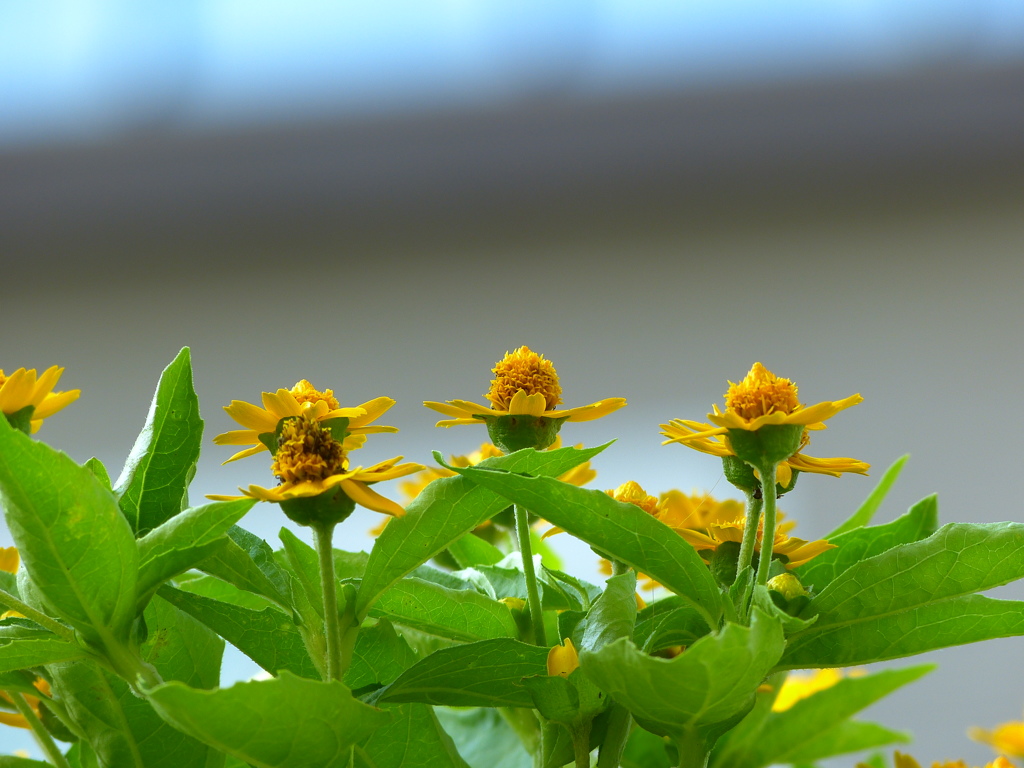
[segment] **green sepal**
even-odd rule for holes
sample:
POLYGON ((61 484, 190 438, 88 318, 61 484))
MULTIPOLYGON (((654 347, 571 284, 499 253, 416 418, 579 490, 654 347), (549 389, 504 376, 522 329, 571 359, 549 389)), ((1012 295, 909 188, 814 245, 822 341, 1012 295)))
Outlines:
POLYGON ((10 414, 4 414, 9 424, 14 428, 28 435, 31 435, 31 418, 35 411, 35 406, 29 405, 10 414))
POLYGON ((351 420, 345 416, 336 418, 320 421, 320 427, 331 432, 332 438, 338 442, 342 442, 348 434, 348 427, 351 420))
POLYGON ((281 509, 288 518, 297 524, 308 527, 312 526, 335 525, 342 522, 350 516, 357 505, 339 486, 316 496, 294 498, 279 502, 281 509))
MULTIPOLYGON (((761 483, 755 475, 752 467, 742 459, 737 456, 722 456, 723 472, 727 480, 736 487, 746 493, 760 494, 761 490, 761 483)), ((795 487, 800 471, 792 470, 791 480, 788 485, 777 484, 777 497, 789 492, 795 487)))
POLYGON ((787 459, 799 450, 805 429, 804 425, 790 424, 781 424, 777 425, 766 425, 757 430, 729 429, 728 434, 729 443, 736 456, 743 461, 758 468, 771 464, 776 464, 787 459))
POLYGON ((505 453, 509 454, 525 448, 545 449, 554 443, 561 427, 568 417, 556 418, 525 415, 509 415, 505 416, 485 416, 488 432, 492 442, 505 453))

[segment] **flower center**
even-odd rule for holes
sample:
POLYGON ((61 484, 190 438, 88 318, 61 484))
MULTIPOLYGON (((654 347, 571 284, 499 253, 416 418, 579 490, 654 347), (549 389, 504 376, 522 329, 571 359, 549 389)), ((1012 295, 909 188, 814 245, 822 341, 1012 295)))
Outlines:
POLYGON ((327 389, 322 392, 314 388, 312 384, 307 380, 303 379, 296 383, 291 389, 291 393, 300 404, 307 403, 315 403, 321 400, 327 402, 330 410, 336 410, 341 407, 339 402, 334 396, 332 389, 327 389))
POLYGON ((657 515, 659 499, 650 495, 637 483, 633 481, 628 481, 616 488, 614 492, 610 491, 605 492, 617 501, 632 504, 640 508, 651 515, 657 515))
POLYGON ((561 389, 556 371, 552 363, 541 355, 533 352, 525 345, 512 352, 508 352, 502 360, 498 362, 492 370, 495 375, 489 391, 486 396, 496 410, 506 410, 513 396, 521 389, 528 395, 543 394, 546 401, 546 410, 551 410, 561 403, 561 389))
POLYGON ((756 362, 742 381, 738 383, 731 383, 725 397, 726 408, 745 419, 750 420, 778 411, 789 414, 800 407, 797 386, 788 379, 777 377, 760 363, 756 362))
POLYGON ((321 480, 344 471, 347 467, 347 459, 341 442, 334 439, 329 430, 322 427, 318 421, 305 415, 288 420, 282 429, 272 468, 274 474, 281 482, 292 483, 321 480))

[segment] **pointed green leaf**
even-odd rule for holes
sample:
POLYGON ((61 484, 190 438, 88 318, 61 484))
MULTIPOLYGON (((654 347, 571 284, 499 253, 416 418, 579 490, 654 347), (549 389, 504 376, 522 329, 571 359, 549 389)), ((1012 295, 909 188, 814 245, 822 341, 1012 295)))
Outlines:
POLYGON ((838 755, 842 755, 893 744, 906 744, 912 741, 911 735, 906 732, 894 731, 876 723, 848 720, 832 729, 809 740, 791 752, 791 762, 798 765, 838 755))
POLYGON ((417 661, 417 656, 403 637, 398 635, 392 625, 384 618, 374 626, 362 628, 356 641, 351 665, 344 678, 344 683, 354 690, 360 689, 373 684, 387 684, 392 682, 417 661))
POLYGON ((30 668, 52 663, 85 659, 89 655, 79 646, 53 637, 44 638, 18 639, 0 645, 0 673, 30 668))
POLYGON ((690 646, 699 638, 709 633, 710 629, 702 616, 691 604, 676 596, 670 596, 649 605, 638 613, 633 638, 635 644, 647 653, 653 653, 674 646, 690 646))
POLYGON ((191 568, 214 553, 224 541, 224 534, 253 507, 255 501, 249 498, 226 502, 216 502, 182 511, 138 540, 139 558, 138 592, 140 601, 144 601, 159 586, 167 580, 191 568))
POLYGON ((24 566, 42 599, 63 619, 93 641, 109 634, 124 635, 134 614, 135 585, 138 556, 132 532, 119 511, 116 500, 91 471, 74 463, 69 457, 11 428, 4 419, 0 419, 0 491, 10 532, 18 548, 24 566))
MULTIPOLYGON (((460 477, 449 477, 433 481, 409 504, 403 517, 391 520, 377 540, 369 558, 359 592, 357 614, 363 617, 371 605, 389 586, 507 507, 507 502, 498 495, 460 477)), ((590 459, 607 446, 592 449, 563 448, 551 451, 522 450, 513 454, 484 460, 478 466, 495 467, 526 473, 557 476, 590 459)))
POLYGON ((835 544, 837 549, 829 549, 793 571, 805 586, 815 586, 819 592, 844 571, 854 565, 898 545, 918 541, 934 534, 938 526, 938 511, 937 496, 932 495, 913 505, 906 514, 887 524, 869 527, 860 527, 838 535, 830 539, 830 543, 835 544))
POLYGON ((450 469, 526 508, 590 544, 653 578, 694 605, 711 625, 716 625, 722 613, 720 590, 704 562, 692 547, 667 526, 634 505, 616 501, 603 492, 584 489, 547 477, 529 477, 500 469, 486 468, 482 463, 474 467, 450 469))
POLYGON ((750 628, 729 623, 718 633, 704 637, 683 653, 671 660, 648 656, 640 651, 626 638, 606 646, 596 653, 583 652, 580 657, 581 668, 599 687, 632 712, 638 723, 648 730, 677 739, 688 739, 690 735, 712 732, 720 725, 732 723, 753 707, 755 691, 782 654, 784 643, 781 626, 755 608, 750 628))
POLYGON ((235 524, 228 532, 229 541, 224 543, 216 552, 198 565, 199 569, 239 588, 267 598, 286 610, 292 610, 291 577, 274 559, 273 551, 266 542, 235 524))
MULTIPOLYGON (((716 758, 713 762, 714 768, 753 768, 775 764, 813 761, 846 751, 852 736, 881 736, 882 732, 856 728, 841 730, 851 716, 903 686, 918 679, 934 669, 933 664, 897 670, 887 670, 863 677, 842 679, 833 686, 797 702, 787 710, 770 714, 758 732, 750 734, 743 744, 730 743, 728 760, 716 758)), ((891 742, 883 741, 852 747, 858 749, 878 746, 891 742)))
POLYGON ((576 633, 581 634, 578 648, 580 652, 587 651, 594 652, 619 639, 632 637, 637 614, 636 591, 636 573, 631 571, 625 574, 609 578, 604 592, 595 602, 585 618, 576 629, 576 633))
POLYGON ((147 691, 147 696, 164 719, 201 741, 260 768, 343 768, 348 765, 352 747, 391 719, 387 713, 368 706, 353 698, 348 688, 338 682, 321 682, 299 678, 286 671, 277 678, 239 683, 229 688, 209 691, 197 689, 175 682, 163 684, 147 691))
POLYGON ((499 562, 504 558, 504 554, 499 549, 472 533, 468 533, 448 546, 448 550, 456 561, 460 568, 466 568, 481 565, 493 565, 499 562))
POLYGON ((528 691, 519 684, 522 678, 546 673, 548 649, 526 644, 513 639, 492 639, 439 650, 415 664, 376 695, 375 700, 382 702, 416 702, 452 706, 533 707, 533 701, 528 691))
POLYGON ((85 462, 84 466, 91 471, 100 483, 108 490, 112 490, 112 483, 105 465, 97 457, 92 457, 85 462))
POLYGON ((801 617, 819 616, 816 624, 790 637, 781 668, 847 665, 902 656, 948 645, 1019 634, 1024 630, 1024 620, 1016 603, 994 600, 970 594, 1024 577, 1024 525, 1016 523, 981 524, 948 524, 928 539, 895 547, 848 568, 807 605, 801 617))
POLYGON ((380 596, 370 611, 370 616, 388 618, 395 623, 451 639, 468 642, 499 637, 518 637, 518 631, 515 621, 508 607, 474 591, 456 591, 408 576, 398 582, 380 596))
POLYGON ((144 426, 116 484, 115 491, 120 498, 121 508, 136 534, 142 535, 160 525, 187 507, 187 488, 194 475, 202 440, 203 422, 199 415, 199 405, 192 381, 192 370, 189 349, 185 346, 162 373, 144 426))
POLYGON ((53 768, 51 764, 21 757, 0 755, 0 768, 53 768))
POLYGON ((377 729, 357 751, 356 767, 360 766, 359 760, 363 755, 370 759, 363 764, 367 768, 468 768, 467 763, 460 757, 450 737, 441 727, 431 707, 420 704, 404 704, 384 707, 392 716, 391 722, 377 729))
POLYGON ((895 461, 886 471, 876 487, 870 494, 858 510, 847 520, 825 537, 830 539, 841 534, 869 524, 890 490, 895 483, 910 455, 904 455, 895 461))
POLYGON ((165 585, 157 591, 160 597, 204 624, 240 650, 272 675, 285 669, 301 677, 319 679, 320 675, 304 644, 300 633, 290 615, 274 608, 267 608, 257 611, 189 593, 165 585))

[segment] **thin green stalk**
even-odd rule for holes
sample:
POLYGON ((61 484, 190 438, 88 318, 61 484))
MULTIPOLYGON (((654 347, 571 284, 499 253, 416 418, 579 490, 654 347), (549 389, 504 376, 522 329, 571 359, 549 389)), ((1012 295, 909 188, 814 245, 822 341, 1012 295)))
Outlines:
POLYGON ((760 585, 766 585, 771 563, 776 524, 776 503, 777 499, 776 472, 777 465, 773 462, 767 462, 760 470, 763 500, 763 513, 764 519, 761 550, 757 573, 756 583, 760 585))
POLYGON ((337 603, 336 584, 332 542, 335 523, 312 525, 314 541, 318 553, 320 577, 324 603, 324 615, 327 650, 327 676, 328 681, 341 680, 343 673, 341 627, 337 603))
POLYGON ((75 642, 74 630, 43 614, 5 591, 0 590, 0 605, 20 613, 27 618, 54 633, 63 640, 70 642, 75 642))
POLYGON ((37 742, 51 763, 59 768, 70 768, 69 763, 22 694, 16 691, 10 691, 8 695, 21 715, 25 718, 37 742))
POLYGON ((737 578, 742 573, 744 569, 752 563, 752 559, 756 544, 756 536, 763 503, 762 499, 758 498, 751 492, 747 492, 746 517, 742 541, 737 563, 737 578))
POLYGON ((674 739, 679 752, 679 759, 678 768, 707 768, 710 755, 710 750, 704 741, 693 732, 685 732, 674 739))
POLYGON ((574 753, 575 761, 574 768, 590 768, 591 763, 590 758, 590 737, 591 723, 588 719, 585 724, 570 729, 574 747, 574 753))
POLYGON ((547 646, 546 635, 543 620, 543 616, 532 555, 532 547, 530 539, 530 531, 527 510, 517 504, 515 510, 516 531, 523 563, 531 621, 534 632, 535 643, 543 648, 547 646))

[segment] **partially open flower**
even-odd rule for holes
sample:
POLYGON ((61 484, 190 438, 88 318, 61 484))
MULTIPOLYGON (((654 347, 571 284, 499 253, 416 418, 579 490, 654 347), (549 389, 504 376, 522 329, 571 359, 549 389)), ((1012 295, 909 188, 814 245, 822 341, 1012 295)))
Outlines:
POLYGON ((579 665, 577 652, 571 638, 564 638, 563 644, 552 647, 547 658, 547 671, 549 676, 555 676, 568 677, 579 665))
POLYGON ((20 368, 8 375, 0 368, 0 411, 17 427, 24 428, 19 422, 22 418, 28 424, 30 433, 36 433, 45 419, 62 409, 78 398, 81 390, 72 390, 61 392, 52 391, 65 369, 57 366, 52 366, 37 377, 36 369, 20 368))
POLYGON ((971 738, 990 745, 994 751, 1007 754, 1019 758, 1024 757, 1024 722, 1017 721, 1004 723, 999 725, 991 731, 979 728, 971 728, 968 733, 971 738))
POLYGON ((223 410, 246 429, 226 432, 216 436, 213 441, 218 445, 242 445, 251 446, 226 459, 226 463, 269 450, 265 440, 276 432, 280 421, 305 414, 319 421, 326 421, 342 418, 348 419, 344 443, 345 451, 357 449, 364 443, 366 433, 398 432, 396 427, 370 424, 396 403, 390 397, 379 397, 355 407, 341 407, 332 390, 317 391, 308 380, 302 379, 290 389, 279 389, 274 393, 262 392, 263 408, 235 399, 223 410))
MULTIPOLYGON (((400 464, 401 456, 364 468, 350 469, 346 448, 320 422, 312 412, 304 414, 287 422, 282 430, 272 470, 281 482, 278 486, 269 489, 254 485, 242 490, 243 496, 281 504, 292 519, 301 524, 310 524, 293 515, 292 510, 299 512, 298 505, 289 503, 302 499, 318 498, 328 516, 348 515, 354 503, 391 516, 404 516, 403 507, 370 489, 369 484, 405 476, 423 470, 423 465, 412 463, 400 464), (332 504, 336 511, 328 511, 332 504)), ((209 496, 215 500, 233 500, 238 496, 209 496)))
POLYGON ((552 444, 563 421, 584 421, 597 419, 626 405, 625 398, 610 398, 585 406, 559 410, 562 390, 553 364, 524 345, 507 355, 492 368, 495 375, 488 393, 489 407, 462 400, 452 400, 445 403, 425 401, 424 405, 451 418, 437 422, 437 426, 449 427, 457 425, 483 423, 488 426, 493 442, 508 453, 525 447, 544 448, 552 444))

